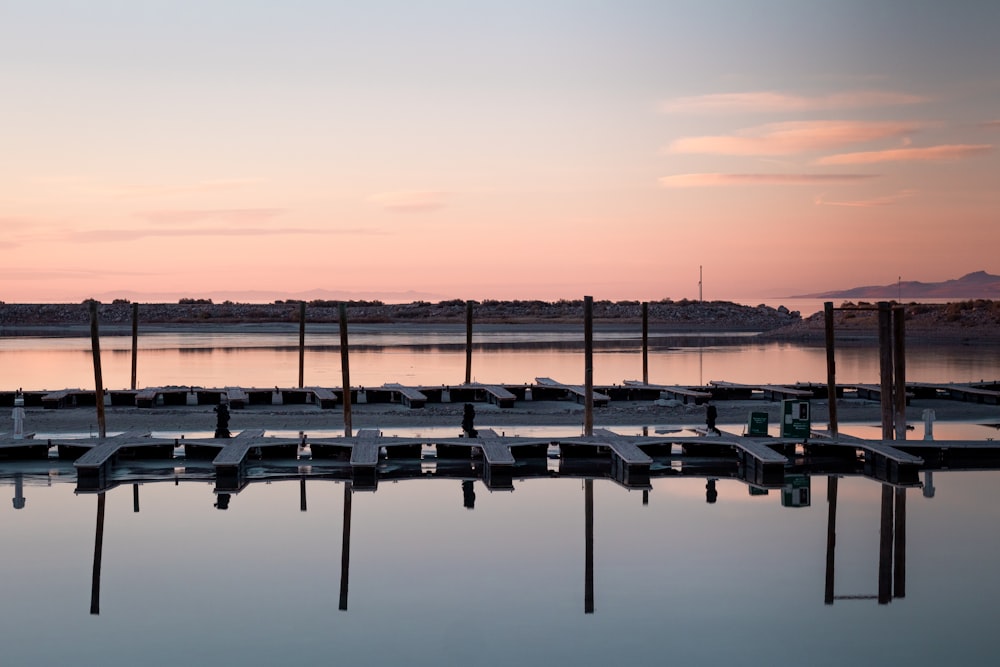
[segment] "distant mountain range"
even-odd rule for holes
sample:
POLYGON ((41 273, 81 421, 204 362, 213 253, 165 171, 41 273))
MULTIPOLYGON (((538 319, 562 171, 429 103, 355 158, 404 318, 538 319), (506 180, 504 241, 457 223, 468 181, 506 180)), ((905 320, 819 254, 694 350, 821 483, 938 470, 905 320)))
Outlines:
POLYGON ((215 291, 209 290, 196 293, 172 292, 143 292, 124 290, 117 290, 94 295, 98 301, 109 302, 115 299, 126 299, 130 301, 145 303, 171 303, 183 298, 208 298, 219 304, 227 300, 239 303, 271 303, 277 300, 301 300, 309 302, 315 300, 338 301, 381 301, 385 303, 408 303, 421 300, 436 301, 445 298, 433 293, 413 291, 397 292, 356 292, 340 290, 314 289, 308 291, 288 292, 258 290, 254 291, 246 290, 215 291))
POLYGON ((990 274, 984 271, 977 271, 958 278, 941 282, 929 283, 917 281, 903 281, 886 285, 853 287, 849 289, 802 295, 793 298, 863 298, 908 299, 931 298, 937 299, 946 298, 965 298, 1000 299, 1000 276, 990 274))

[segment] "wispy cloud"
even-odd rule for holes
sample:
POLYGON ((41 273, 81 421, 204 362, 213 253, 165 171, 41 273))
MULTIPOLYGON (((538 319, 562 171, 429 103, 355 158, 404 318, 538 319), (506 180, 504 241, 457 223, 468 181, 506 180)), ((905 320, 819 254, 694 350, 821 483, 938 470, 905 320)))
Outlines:
POLYGON ((445 207, 448 192, 428 190, 405 190, 381 193, 369 197, 367 201, 388 210, 404 212, 415 212, 436 210, 445 207))
POLYGON ((250 178, 227 178, 207 180, 191 184, 177 185, 79 185, 75 188, 83 194, 118 199, 125 199, 183 195, 238 189, 262 183, 262 179, 250 178))
POLYGON ((194 210, 166 210, 154 211, 138 214, 142 218, 158 224, 193 224, 208 221, 216 221, 243 224, 248 223, 257 223, 273 219, 284 213, 285 209, 273 208, 250 208, 246 209, 216 209, 194 210))
POLYGON ((265 227, 201 226, 199 227, 128 229, 94 229, 73 232, 69 240, 82 243, 98 243, 134 241, 149 238, 210 237, 252 237, 318 235, 369 235, 381 233, 377 230, 364 228, 339 228, 323 229, 283 227, 277 226, 265 227))
POLYGON ((808 96, 772 91, 757 91, 737 93, 724 93, 674 98, 663 103, 660 110, 670 113, 697 113, 796 112, 852 109, 917 104, 927 101, 925 97, 894 91, 860 90, 813 96, 808 96))
POLYGON ((989 129, 996 129, 1000 130, 1000 119, 995 120, 987 121, 982 125, 989 129))
POLYGON ((818 205, 848 207, 866 208, 881 207, 893 205, 903 200, 913 197, 918 192, 915 190, 903 190, 894 194, 865 200, 840 200, 838 201, 828 200, 822 195, 816 198, 815 203, 818 205))
POLYGON ((716 187, 722 186, 787 185, 804 185, 852 183, 874 178, 873 174, 813 174, 779 173, 742 174, 738 173, 692 173, 663 177, 658 180, 662 187, 673 188, 716 187))
POLYGON ((871 122, 832 120, 819 121, 799 121, 772 123, 745 129, 731 135, 685 137, 675 141, 666 148, 671 153, 741 155, 789 155, 813 151, 824 150, 891 137, 906 135, 919 129, 922 125, 911 122, 871 122))
POLYGON ((866 164, 906 161, 911 162, 954 161, 992 151, 993 146, 988 144, 958 144, 956 145, 942 145, 926 147, 912 147, 863 152, 846 153, 827 156, 817 160, 815 164, 826 165, 866 164))

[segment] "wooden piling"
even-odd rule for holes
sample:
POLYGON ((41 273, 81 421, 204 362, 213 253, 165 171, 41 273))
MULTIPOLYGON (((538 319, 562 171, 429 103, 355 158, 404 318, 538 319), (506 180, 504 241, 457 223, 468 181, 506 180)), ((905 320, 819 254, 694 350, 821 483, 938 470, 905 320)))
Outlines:
POLYGON ((132 485, 133 489, 133 509, 134 513, 140 513, 139 490, 139 484, 135 483, 132 485))
POLYGON ((353 437, 351 406, 351 391, 349 365, 348 338, 346 303, 342 302, 339 305, 338 316, 340 332, 341 363, 342 369, 343 409, 345 429, 345 437, 353 437))
POLYGON ((350 551, 351 517, 352 509, 352 491, 351 482, 346 482, 344 489, 343 527, 342 540, 342 555, 340 588, 339 609, 347 611, 348 607, 349 573, 350 551))
POLYGON ((829 431, 832 437, 836 438, 838 433, 837 397, 834 331, 834 314, 832 302, 824 302, 824 309, 827 372, 829 431))
POLYGON ((880 393, 882 436, 884 440, 892 440, 894 436, 894 431, 893 366, 893 356, 891 310, 888 302, 878 302, 878 331, 880 370, 880 393))
POLYGON ((465 375, 465 384, 470 384, 472 376, 471 372, 472 364, 473 315, 473 303, 471 300, 466 302, 466 352, 465 375))
POLYGON ((299 311, 299 352, 298 375, 298 387, 303 389, 304 385, 305 340, 306 316, 306 303, 301 301, 299 311))
POLYGON ((300 479, 300 511, 305 512, 307 511, 306 479, 304 475, 300 479))
POLYGON ((906 488, 896 488, 895 493, 894 542, 894 585, 893 598, 905 598, 906 592, 906 511, 906 488))
POLYGON ((894 490, 891 485, 883 484, 882 489, 878 575, 878 604, 887 604, 892 600, 893 545, 894 540, 893 529, 893 510, 894 490))
POLYGON ((139 303, 132 303, 132 345, 131 368, 131 381, 130 388, 135 391, 137 387, 137 365, 138 337, 139 303))
POLYGON ((906 441, 906 388, 905 357, 905 309, 901 306, 895 306, 893 310, 893 357, 895 392, 895 414, 894 418, 895 430, 895 439, 899 441, 906 441))
POLYGON ((643 302, 641 306, 642 332, 642 379, 644 385, 649 383, 648 375, 648 302, 643 302))
POLYGON ((836 541, 836 518, 837 510, 838 478, 833 475, 827 477, 828 524, 827 529, 827 538, 824 603, 831 606, 834 602, 835 588, 835 563, 836 541))
POLYGON ((584 296, 584 303, 585 370, 584 387, 584 401, 585 405, 584 418, 584 435, 593 436, 593 306, 593 296, 584 296))
POLYGON ((588 478, 584 481, 585 503, 585 592, 584 608, 585 614, 594 614, 594 509, 593 480, 588 478))
POLYGON ((104 492, 98 493, 97 504, 97 516, 95 532, 95 540, 92 577, 92 589, 90 613, 93 615, 99 615, 100 611, 100 598, 101 564, 102 560, 105 507, 106 500, 104 492))
POLYGON ((106 435, 106 428, 103 380, 102 376, 98 320, 98 302, 91 299, 89 303, 90 315, 90 324, 95 381, 95 398, 99 437, 103 439, 106 435))

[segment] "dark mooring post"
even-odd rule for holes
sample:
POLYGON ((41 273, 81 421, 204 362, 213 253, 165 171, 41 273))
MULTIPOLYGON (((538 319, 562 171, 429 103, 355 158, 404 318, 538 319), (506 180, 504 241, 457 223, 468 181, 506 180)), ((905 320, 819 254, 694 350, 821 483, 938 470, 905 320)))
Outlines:
POLYGON ((99 437, 103 439, 106 435, 106 427, 104 403, 104 392, 101 365, 98 319, 98 302, 92 299, 89 303, 90 315, 90 324, 95 381, 95 398, 99 437))
POLYGON ((352 501, 352 491, 351 482, 346 482, 344 490, 343 533, 342 542, 342 555, 340 589, 339 609, 347 611, 348 607, 349 572, 350 552, 350 544, 352 501))
POLYGON ((648 383, 648 302, 642 302, 641 307, 642 333, 642 381, 644 385, 648 383))
POLYGON ((892 440, 894 433, 893 415, 894 411, 893 386, 893 356, 891 310, 888 302, 878 302, 878 330, 880 369, 880 397, 882 428, 882 440, 892 440))
POLYGON ((902 306, 893 307, 893 356, 895 391, 895 439, 899 441, 906 440, 906 388, 905 355, 905 310, 902 306))
POLYGON ((306 303, 301 301, 299 309, 299 353, 298 376, 298 387, 303 389, 304 385, 305 346, 306 312, 306 303))
POLYGON ((137 365, 138 337, 139 303, 132 303, 132 345, 131 368, 131 382, 130 386, 132 390, 136 390, 137 386, 137 365))
POLYGON ((878 570, 878 604, 887 604, 892 600, 893 546, 894 541, 893 520, 894 488, 887 484, 882 484, 879 561, 878 570))
POLYGON ((472 350, 473 328, 473 303, 471 300, 466 302, 466 352, 465 375, 465 384, 470 384, 472 376, 471 372, 472 366, 472 350))
POLYGON ((348 332, 347 325, 347 315, 346 304, 342 302, 339 305, 338 317, 340 332, 341 362, 342 369, 343 407, 345 430, 345 437, 353 437, 351 406, 351 391, 349 365, 348 332))
POLYGON ((99 615, 100 611, 100 592, 101 566, 103 543, 104 520, 105 514, 105 493, 98 493, 97 504, 97 514, 92 579, 92 592, 90 613, 93 615, 99 615))
POLYGON ((831 437, 837 438, 838 432, 836 369, 834 347, 834 314, 832 302, 824 302, 824 309, 827 372, 828 398, 829 430, 831 437))
POLYGON ((894 590, 893 597, 898 598, 905 598, 906 572, 906 488, 896 488, 895 493, 895 506, 894 529, 895 540, 894 545, 894 590))
POLYGON ((585 362, 584 393, 585 410, 584 417, 584 436, 593 436, 593 296, 584 296, 584 303, 585 362))
POLYGON ((585 614, 594 614, 594 511, 593 480, 587 478, 584 482, 585 500, 585 601, 585 614))
POLYGON ((824 603, 831 606, 834 602, 835 586, 835 563, 836 541, 836 525, 838 482, 837 476, 829 476, 827 493, 828 507, 828 523, 826 557, 825 588, 824 603))

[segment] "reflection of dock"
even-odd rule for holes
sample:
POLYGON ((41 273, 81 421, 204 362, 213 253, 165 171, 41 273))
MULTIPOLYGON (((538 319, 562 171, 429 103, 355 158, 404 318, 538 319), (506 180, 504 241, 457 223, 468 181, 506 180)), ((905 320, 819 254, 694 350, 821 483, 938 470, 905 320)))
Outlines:
MULTIPOLYGON (((154 408, 228 404, 233 410, 258 405, 314 405, 320 409, 332 409, 344 403, 343 387, 237 387, 209 388, 189 386, 166 386, 134 390, 109 390, 105 392, 105 404, 111 407, 154 408)), ((545 400, 571 400, 583 403, 584 387, 540 376, 533 384, 471 383, 446 386, 411 386, 390 382, 378 387, 350 387, 351 405, 366 403, 393 403, 419 410, 427 404, 467 402, 492 403, 503 409, 515 407, 518 402, 545 400)), ((626 379, 622 384, 594 385, 594 407, 602 407, 617 401, 654 401, 662 398, 700 405, 706 401, 751 400, 770 402, 788 399, 828 399, 829 389, 826 384, 803 382, 788 384, 750 384, 714 380, 705 385, 671 385, 626 379)), ((1000 381, 984 381, 977 383, 940 383, 906 382, 907 403, 912 399, 952 400, 1000 406, 1000 381)), ((23 391, 25 407, 44 407, 50 409, 95 407, 94 390, 63 389, 56 391, 23 391)), ((848 383, 835 385, 837 397, 879 402, 881 398, 881 385, 848 383)), ((0 391, 0 407, 13 405, 15 391, 0 391)))

